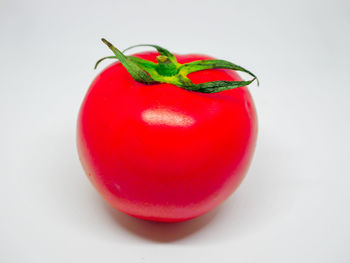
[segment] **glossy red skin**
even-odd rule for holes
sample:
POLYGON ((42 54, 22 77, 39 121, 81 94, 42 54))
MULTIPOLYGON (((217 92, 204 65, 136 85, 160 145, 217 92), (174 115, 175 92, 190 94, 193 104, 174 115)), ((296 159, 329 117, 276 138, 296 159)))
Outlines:
MULTIPOLYGON (((175 222, 194 218, 211 210, 224 201, 237 187, 245 176, 254 151, 257 134, 257 121, 255 108, 250 94, 246 87, 209 94, 188 91, 170 84, 147 85, 136 82, 118 61, 101 72, 92 83, 81 107, 78 120, 77 141, 79 156, 86 173, 93 184, 108 203, 125 213, 139 218, 156 221, 175 222)), ((219 69, 191 73, 188 77, 195 83, 219 80, 241 80, 235 71, 219 69)), ((180 63, 212 58, 202 55, 175 55, 180 63)), ((155 62, 157 52, 144 52, 134 55, 155 62)))

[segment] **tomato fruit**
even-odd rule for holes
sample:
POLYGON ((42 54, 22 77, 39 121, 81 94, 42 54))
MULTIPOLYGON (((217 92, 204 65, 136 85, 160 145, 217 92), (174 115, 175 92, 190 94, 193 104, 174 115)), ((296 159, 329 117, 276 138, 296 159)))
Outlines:
MULTIPOLYGON (((107 202, 119 210, 132 216, 153 221, 175 222, 194 218, 211 210, 224 201, 238 186, 246 174, 255 148, 257 133, 257 120, 255 107, 251 96, 246 86, 210 93, 193 91, 168 83, 146 84, 135 80, 121 62, 115 62, 102 71, 95 79, 88 90, 80 109, 77 126, 77 144, 79 157, 85 171, 92 183, 107 202)), ((214 68, 189 73, 188 77, 194 85, 201 83, 220 81, 243 82, 238 74, 230 69, 214 68)), ((195 61, 214 60, 210 56, 193 55, 173 55, 178 64, 183 64, 195 61)), ((131 56, 153 63, 164 61, 159 52, 142 52, 131 56)))

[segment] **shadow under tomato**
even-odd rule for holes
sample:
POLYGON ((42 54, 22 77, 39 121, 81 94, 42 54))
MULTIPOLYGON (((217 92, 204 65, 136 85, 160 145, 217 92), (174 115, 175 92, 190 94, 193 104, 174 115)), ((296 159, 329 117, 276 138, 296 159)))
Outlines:
POLYGON ((173 223, 156 222, 135 218, 131 216, 125 214, 115 209, 107 204, 104 204, 107 212, 117 224, 121 226, 129 232, 141 238, 149 240, 156 242, 171 242, 185 238, 193 234, 198 232, 212 221, 217 214, 221 208, 217 208, 199 217, 189 220, 181 222, 173 223))

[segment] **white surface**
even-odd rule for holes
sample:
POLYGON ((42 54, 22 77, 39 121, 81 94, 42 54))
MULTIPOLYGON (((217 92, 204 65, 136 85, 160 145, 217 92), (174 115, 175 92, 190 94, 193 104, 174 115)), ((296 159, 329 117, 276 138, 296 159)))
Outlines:
POLYGON ((327 1, 158 1, 20 1, 1 0, 0 5, 0 124, 0 162, 1 166, 0 201, 0 262, 152 262, 266 262, 270 263, 279 262, 350 262, 350 212, 349 125, 350 17, 350 4, 349 0, 327 1), (235 194, 218 209, 193 221, 171 225, 146 222, 131 218, 113 210, 104 203, 85 177, 78 160, 75 145, 75 124, 79 106, 90 83, 98 71, 92 69, 97 58, 111 54, 100 41, 100 37, 105 37, 121 48, 138 43, 156 43, 178 53, 205 53, 246 66, 260 77, 261 86, 250 88, 256 103, 259 117, 259 137, 255 156, 247 178, 235 194))

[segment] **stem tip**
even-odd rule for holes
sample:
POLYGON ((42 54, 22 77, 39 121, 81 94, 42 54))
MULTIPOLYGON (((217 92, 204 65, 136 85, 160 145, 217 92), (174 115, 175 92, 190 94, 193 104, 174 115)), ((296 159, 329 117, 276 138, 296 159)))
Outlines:
POLYGON ((101 38, 101 41, 109 47, 110 47, 114 46, 104 38, 101 38))

